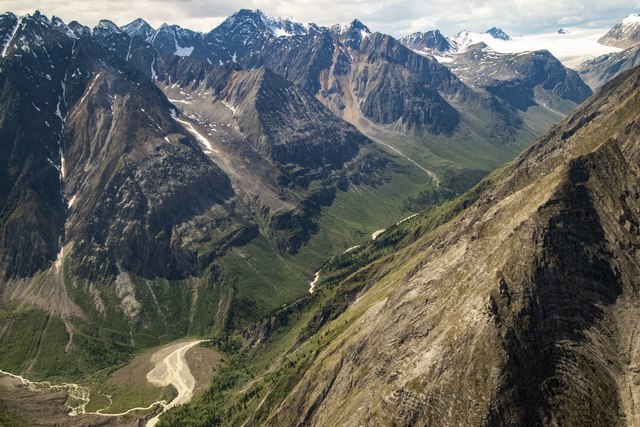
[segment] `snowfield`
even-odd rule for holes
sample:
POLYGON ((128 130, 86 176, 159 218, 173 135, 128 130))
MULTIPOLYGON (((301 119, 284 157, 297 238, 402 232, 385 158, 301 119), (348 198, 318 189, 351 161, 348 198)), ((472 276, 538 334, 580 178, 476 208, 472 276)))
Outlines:
POLYGON ((460 38, 456 37, 452 38, 459 43, 462 42, 463 48, 470 43, 484 42, 494 50, 501 53, 517 53, 538 50, 548 50, 566 66, 570 68, 575 68, 583 62, 607 53, 622 51, 621 49, 600 44, 596 41, 610 29, 563 28, 567 33, 550 32, 533 35, 510 35, 512 40, 506 41, 493 38, 490 34, 482 33, 468 33, 464 32, 460 38))

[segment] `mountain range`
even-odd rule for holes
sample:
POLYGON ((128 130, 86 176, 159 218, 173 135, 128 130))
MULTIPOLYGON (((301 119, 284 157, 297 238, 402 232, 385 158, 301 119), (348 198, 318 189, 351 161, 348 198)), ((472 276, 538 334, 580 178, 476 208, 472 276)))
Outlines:
MULTIPOLYGON (((251 424, 456 423, 596 423, 626 411, 634 400, 620 384, 633 383, 633 351, 614 352, 633 340, 626 327, 633 317, 634 234, 637 210, 634 132, 637 120, 637 68, 613 78, 611 57, 578 74, 548 52, 500 53, 483 44, 471 44, 464 33, 451 40, 434 30, 400 39, 372 31, 360 21, 327 27, 270 17, 260 11, 240 10, 207 34, 165 24, 155 30, 141 18, 121 27, 105 19, 93 28, 40 14, 0 16, 0 368, 32 377, 82 380, 122 365, 140 350, 190 335, 212 337, 231 360, 199 404, 170 413, 165 422, 251 424), (620 335, 608 336, 606 331, 620 324, 620 335), (600 90, 596 97, 580 75, 600 90), (571 365, 593 366, 593 374, 571 365), (561 121, 532 146, 534 139, 561 121)), ((486 34, 508 44, 510 36, 494 26, 486 34)))

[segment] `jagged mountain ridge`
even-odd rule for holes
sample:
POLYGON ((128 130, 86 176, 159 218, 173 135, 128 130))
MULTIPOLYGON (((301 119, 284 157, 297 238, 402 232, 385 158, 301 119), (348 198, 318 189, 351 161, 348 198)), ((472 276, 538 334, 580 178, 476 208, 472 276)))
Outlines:
MULTIPOLYGON (((117 274, 116 265, 141 276, 183 277, 200 274, 206 263, 194 258, 194 252, 180 253, 184 247, 170 229, 191 215, 200 214, 214 204, 223 202, 234 194, 228 177, 201 151, 207 149, 208 142, 186 122, 187 131, 178 131, 184 123, 174 120, 177 110, 152 83, 127 65, 127 60, 135 65, 135 58, 151 59, 150 69, 164 76, 160 50, 152 51, 138 38, 132 38, 108 21, 102 21, 92 32, 92 37, 82 33, 79 39, 63 24, 58 28, 41 15, 23 18, 23 22, 36 22, 71 44, 83 62, 67 55, 60 67, 86 86, 81 100, 91 102, 75 109, 86 114, 64 114, 65 136, 59 143, 61 152, 68 151, 65 169, 61 165, 65 158, 55 150, 58 164, 51 165, 70 171, 64 184, 67 200, 80 201, 80 212, 69 206, 71 223, 67 224, 69 241, 83 242, 76 251, 101 254, 109 259, 96 259, 95 255, 86 258, 88 265, 81 261, 78 269, 93 278, 117 274), (193 168, 194 176, 184 175, 185 182, 160 188, 143 176, 180 174, 189 163, 193 168), (148 127, 161 131, 157 145, 142 149, 126 143, 131 138, 135 141, 148 140, 148 127), (139 110, 134 109, 126 102, 131 93, 140 90, 139 96, 139 110), (191 154, 163 145, 177 142, 197 151, 191 154), (133 217, 121 218, 118 205, 128 205, 133 217), (147 253, 152 244, 143 237, 168 239, 147 253), (119 183, 120 192, 112 194, 107 190, 110 180, 119 183), (161 164, 147 162, 155 150, 161 164), (117 234, 124 245, 120 251, 114 239, 117 234), (99 199, 84 200, 86 190, 99 199), (174 141, 170 136, 181 132, 183 136, 174 141), (115 158, 125 163, 114 168, 115 158), (131 204, 130 200, 143 200, 141 205, 131 204), (181 164, 180 156, 192 156, 181 164), (87 164, 96 164, 88 174, 87 164), (191 197, 188 202, 180 200, 181 196, 191 197), (206 187, 215 189, 208 197, 206 187), (164 193, 169 207, 163 208, 164 198, 164 193), (178 215, 177 206, 182 206, 184 211, 178 215), (209 161, 215 166, 207 170, 209 161), (105 139, 116 145, 104 144, 105 139), (78 169, 80 176, 72 174, 78 169), (154 209, 159 209, 156 219, 154 209)), ((327 179, 337 181, 343 166, 357 156, 367 139, 350 126, 336 118, 314 98, 267 70, 251 73, 229 75, 224 94, 215 93, 230 103, 242 104, 237 117, 240 134, 249 141, 257 152, 267 156, 281 170, 272 181, 275 188, 292 180, 306 187, 312 180, 327 179), (330 177, 320 169, 337 173, 330 177), (299 129, 293 133, 287 123, 299 129)), ((25 35, 20 29, 6 49, 31 50, 27 45, 20 45, 26 38, 44 40, 39 34, 25 35)), ((292 193, 289 197, 292 205, 284 211, 293 211, 305 199, 292 193)), ((46 266, 46 261, 16 274, 28 275, 46 266)), ((67 241, 61 232, 55 243, 58 252, 67 241)), ((65 88, 66 78, 53 79, 47 74, 48 79, 65 88)), ((49 263, 55 260, 51 241, 47 250, 49 263)), ((7 20, 6 31, 18 24, 16 17, 7 20)), ((166 25, 150 38, 152 43, 162 31, 174 31, 166 25)), ((204 65, 213 75, 219 71, 214 66, 204 65)), ((12 58, 20 60, 16 67, 25 67, 24 57, 12 58)), ((60 107, 62 101, 58 101, 57 120, 62 119, 60 107)), ((293 251, 301 242, 286 246, 293 251)), ((54 101, 46 101, 52 109, 54 101)))
MULTIPOLYGON (((431 134, 450 135, 445 138, 457 140, 471 137, 491 143, 496 139, 522 147, 517 140, 530 138, 528 129, 521 128, 518 135, 508 129, 518 128, 523 120, 514 116, 520 113, 496 101, 467 90, 460 103, 460 84, 452 84, 445 68, 435 61, 427 66, 411 52, 402 50, 395 40, 385 35, 372 34, 366 26, 357 20, 348 25, 338 25, 328 28, 310 24, 300 24, 288 20, 271 18, 260 11, 241 10, 227 19, 218 27, 204 35, 194 33, 188 37, 191 41, 179 41, 175 34, 189 32, 176 26, 163 25, 149 40, 157 51, 167 54, 176 53, 212 64, 237 62, 244 68, 267 67, 315 95, 336 114, 354 125, 365 134, 403 151, 413 151, 431 134), (408 132, 414 135, 415 140, 406 147, 397 146, 397 137, 408 132), (482 116, 485 122, 489 116, 491 132, 483 135, 487 129, 477 127, 478 116, 482 116), (373 43, 366 43, 370 37, 374 37, 373 43), (466 104, 474 107, 465 111, 466 104), (394 83, 385 83, 390 77, 394 83), (378 50, 378 45, 388 51, 378 50)), ((151 78, 155 71, 153 66, 154 56, 146 46, 140 46, 135 39, 129 44, 126 55, 123 47, 121 53, 151 78), (137 49, 146 51, 143 57, 134 54, 137 49)), ((557 113, 550 111, 545 122, 557 119, 557 113)), ((429 148, 440 156, 447 152, 429 148)), ((456 160, 445 156, 449 162, 456 160)), ((138 21, 134 21, 135 25, 143 25, 138 21)), ((498 152, 493 146, 490 151, 498 152)))
POLYGON ((138 37, 144 40, 148 40, 154 34, 156 30, 149 24, 144 20, 139 18, 127 24, 122 26, 121 30, 127 33, 131 38, 138 37))

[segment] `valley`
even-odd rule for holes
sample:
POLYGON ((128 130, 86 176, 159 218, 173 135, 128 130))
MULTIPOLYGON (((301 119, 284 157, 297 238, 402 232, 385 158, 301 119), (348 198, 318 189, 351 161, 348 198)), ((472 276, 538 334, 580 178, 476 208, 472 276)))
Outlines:
POLYGON ((188 403, 196 389, 201 393, 210 381, 221 362, 221 355, 207 348, 198 346, 203 340, 182 341, 139 354, 130 363, 112 372, 103 383, 94 379, 92 383, 81 385, 70 383, 58 383, 46 381, 33 382, 21 376, 1 371, 5 379, 0 386, 0 408, 9 408, 20 417, 40 425, 76 424, 83 425, 87 423, 99 425, 138 425, 138 420, 146 420, 145 425, 154 427, 162 413, 174 406, 188 403), (41 414, 27 415, 36 406, 41 414), (50 419, 43 418, 45 412, 50 419), (162 400, 152 400, 159 396, 162 400))

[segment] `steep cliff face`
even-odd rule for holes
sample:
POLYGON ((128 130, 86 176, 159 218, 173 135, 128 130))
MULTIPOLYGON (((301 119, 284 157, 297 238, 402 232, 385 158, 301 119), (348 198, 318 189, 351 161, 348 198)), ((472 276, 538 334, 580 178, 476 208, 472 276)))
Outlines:
POLYGON ((640 69, 621 75, 507 167, 492 176, 470 199, 476 201, 451 220, 428 232, 398 252, 350 277, 342 286, 359 286, 369 290, 361 293, 348 309, 310 341, 331 339, 307 357, 308 366, 282 403, 275 406, 266 423, 273 425, 383 424, 410 425, 494 425, 498 424, 553 425, 633 425, 636 421, 638 343, 635 332, 640 306, 637 295, 639 266, 640 171, 638 167, 640 124, 640 69))
POLYGON ((5 35, 1 61, 0 85, 2 89, 0 95, 0 192, 0 265, 4 278, 30 275, 54 260, 61 247, 65 217, 65 206, 61 194, 62 154, 63 150, 62 135, 67 107, 65 99, 68 57, 72 54, 73 41, 57 30, 49 20, 39 14, 20 18, 6 15, 3 25, 5 35))
MULTIPOLYGON (((78 254, 84 254, 80 263, 85 274, 117 274, 116 265, 144 276, 195 274, 193 254, 185 254, 179 241, 172 236, 172 228, 184 220, 230 197, 233 193, 228 179, 202 152, 171 117, 172 106, 155 86, 141 74, 126 66, 118 49, 103 48, 87 37, 75 38, 68 27, 37 14, 22 19, 7 46, 7 56, 3 59, 4 113, 2 127, 5 157, 3 187, 3 272, 8 277, 28 277, 52 264, 67 243, 72 242, 78 254), (122 61, 110 55, 110 51, 121 57, 122 61)), ((101 45, 108 34, 126 36, 106 21, 96 29, 101 45)))
POLYGON ((182 277, 199 273, 200 266, 194 256, 174 234, 174 228, 187 219, 199 214, 233 195, 229 179, 200 149, 171 116, 173 107, 153 84, 138 73, 122 74, 117 68, 93 66, 86 63, 80 51, 73 59, 73 65, 85 75, 87 89, 80 100, 72 103, 64 138, 66 170, 64 181, 66 197, 70 202, 66 237, 76 243, 76 252, 83 255, 83 268, 89 270, 107 268, 108 273, 117 273, 116 266, 146 277, 182 277))

